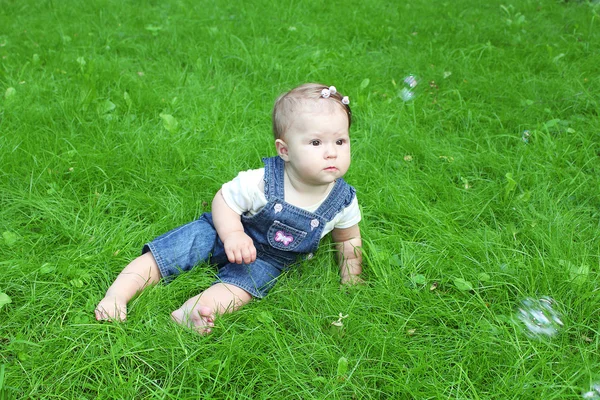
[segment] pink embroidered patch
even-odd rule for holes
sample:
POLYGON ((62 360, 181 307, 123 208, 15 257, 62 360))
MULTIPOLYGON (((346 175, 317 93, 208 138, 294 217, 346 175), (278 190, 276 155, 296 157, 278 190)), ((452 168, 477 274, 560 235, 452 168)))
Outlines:
POLYGON ((291 235, 287 235, 282 231, 277 231, 275 234, 274 240, 277 242, 281 242, 286 246, 287 246, 294 240, 292 236, 291 235))

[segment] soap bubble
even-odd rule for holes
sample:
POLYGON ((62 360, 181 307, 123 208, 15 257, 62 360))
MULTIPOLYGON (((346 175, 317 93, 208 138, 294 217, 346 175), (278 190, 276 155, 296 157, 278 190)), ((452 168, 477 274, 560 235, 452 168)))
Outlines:
POLYGON ((416 77, 413 75, 408 75, 404 80, 404 84, 406 84, 409 88, 413 89, 417 86, 418 82, 416 77))
POLYGON ((406 88, 404 88, 399 92, 399 96, 402 100, 406 102, 412 100, 415 96, 414 92, 411 91, 406 88))
POLYGON ((593 383, 590 388, 591 389, 587 392, 583 393, 582 397, 585 399, 589 399, 598 400, 600 399, 600 383, 593 383))
POLYGON ((529 142, 529 139, 531 135, 530 131, 528 130, 524 130, 522 134, 522 141, 526 144, 530 143, 529 142))
POLYGON ((416 76, 411 74, 405 77, 402 82, 402 88, 397 95, 405 102, 413 100, 416 94, 416 91, 418 87, 419 81, 416 76))
POLYGON ((517 317, 525 326, 527 335, 534 338, 549 337, 555 336, 563 325, 559 313, 554 310, 552 306, 554 302, 550 297, 543 297, 539 299, 527 298, 522 301, 521 306, 518 310, 517 317))

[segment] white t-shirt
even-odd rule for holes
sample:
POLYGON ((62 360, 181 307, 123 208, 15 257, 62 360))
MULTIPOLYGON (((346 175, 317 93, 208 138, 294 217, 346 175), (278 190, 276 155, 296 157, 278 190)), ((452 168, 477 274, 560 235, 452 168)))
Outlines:
MULTIPOLYGON (((230 208, 240 215, 245 214, 253 215, 259 212, 267 203, 262 182, 264 179, 264 168, 245 171, 239 173, 237 177, 223 185, 221 190, 225 201, 230 208)), ((321 236, 322 237, 336 228, 342 229, 351 227, 358 223, 361 219, 361 215, 356 196, 353 197, 351 204, 340 212, 330 221, 326 225, 321 236)), ((325 197, 322 201, 309 207, 301 207, 307 211, 312 212, 316 211, 325 199, 325 197)))

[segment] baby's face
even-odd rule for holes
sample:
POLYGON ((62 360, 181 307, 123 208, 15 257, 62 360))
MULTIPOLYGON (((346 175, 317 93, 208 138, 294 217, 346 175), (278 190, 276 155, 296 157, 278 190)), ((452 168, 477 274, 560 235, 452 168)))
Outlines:
POLYGON ((338 106, 327 99, 323 99, 311 105, 307 105, 306 109, 298 114, 285 134, 284 140, 288 148, 287 161, 291 173, 308 185, 328 185, 345 174, 350 166, 350 144, 347 113, 338 106))

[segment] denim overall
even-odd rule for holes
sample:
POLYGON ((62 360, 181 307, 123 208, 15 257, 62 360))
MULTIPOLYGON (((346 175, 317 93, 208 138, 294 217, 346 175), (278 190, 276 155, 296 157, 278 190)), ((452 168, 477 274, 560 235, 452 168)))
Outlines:
POLYGON ((265 166, 264 179, 264 189, 267 203, 256 215, 242 215, 241 220, 245 231, 252 239, 257 252, 257 259, 249 264, 229 263, 222 244, 215 230, 211 213, 205 213, 197 220, 175 229, 146 244, 142 252, 151 251, 159 267, 162 276, 167 282, 182 271, 189 270, 199 263, 208 262, 219 265, 218 282, 231 284, 240 287, 255 297, 263 298, 274 285, 278 276, 302 256, 310 260, 318 247, 325 225, 352 202, 356 191, 342 179, 337 179, 329 195, 314 213, 284 202, 284 161, 279 157, 263 158, 265 166))

